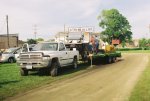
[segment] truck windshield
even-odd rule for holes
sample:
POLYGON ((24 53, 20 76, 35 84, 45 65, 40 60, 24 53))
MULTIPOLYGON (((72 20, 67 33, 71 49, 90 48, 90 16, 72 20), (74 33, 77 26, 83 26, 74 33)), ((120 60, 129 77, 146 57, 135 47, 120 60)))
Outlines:
POLYGON ((32 50, 33 51, 42 51, 40 50, 45 51, 56 51, 58 46, 58 44, 56 43, 38 43, 40 44, 35 45, 32 50))

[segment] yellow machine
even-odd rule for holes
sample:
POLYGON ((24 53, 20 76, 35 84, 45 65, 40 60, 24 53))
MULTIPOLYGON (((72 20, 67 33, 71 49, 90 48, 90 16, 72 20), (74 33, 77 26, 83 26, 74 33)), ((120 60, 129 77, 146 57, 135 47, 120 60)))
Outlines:
POLYGON ((115 49, 114 45, 106 45, 104 50, 106 51, 104 52, 114 52, 115 50, 115 49))

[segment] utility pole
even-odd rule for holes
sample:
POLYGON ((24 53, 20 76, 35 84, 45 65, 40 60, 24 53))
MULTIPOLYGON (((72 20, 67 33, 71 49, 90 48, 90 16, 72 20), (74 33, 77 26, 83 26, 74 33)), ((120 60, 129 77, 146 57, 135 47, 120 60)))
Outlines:
POLYGON ((7 36, 8 48, 10 47, 9 42, 9 32, 8 19, 8 15, 6 15, 6 19, 7 27, 7 36))
POLYGON ((37 29, 37 25, 34 25, 34 29, 35 41, 36 39, 37 29))
POLYGON ((65 37, 66 39, 65 34, 65 23, 64 26, 64 43, 65 41, 65 37))

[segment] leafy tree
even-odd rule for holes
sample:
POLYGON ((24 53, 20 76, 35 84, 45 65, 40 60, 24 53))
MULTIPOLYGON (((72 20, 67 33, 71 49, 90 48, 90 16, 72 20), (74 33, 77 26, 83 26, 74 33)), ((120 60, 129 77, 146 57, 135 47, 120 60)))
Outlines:
POLYGON ((147 39, 147 44, 148 42, 147 46, 150 46, 150 39, 147 39))
POLYGON ((131 40, 132 38, 131 26, 130 25, 127 19, 121 14, 119 12, 117 9, 112 9, 108 10, 103 10, 101 14, 101 15, 98 16, 98 19, 102 20, 99 22, 99 26, 103 28, 101 29, 103 29, 105 30, 100 33, 103 34, 105 37, 105 41, 108 41, 106 42, 111 43, 112 39, 118 39, 122 42, 125 43, 123 42, 127 42, 131 40))
POLYGON ((38 42, 34 39, 27 39, 27 43, 30 44, 36 44, 38 42))
POLYGON ((42 38, 39 38, 35 40, 39 41, 44 41, 44 39, 42 38))

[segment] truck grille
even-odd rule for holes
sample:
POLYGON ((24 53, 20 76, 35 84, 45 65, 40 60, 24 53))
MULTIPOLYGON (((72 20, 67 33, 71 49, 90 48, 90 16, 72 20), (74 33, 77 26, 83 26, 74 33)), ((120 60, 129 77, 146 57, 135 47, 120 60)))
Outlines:
POLYGON ((35 53, 21 53, 20 56, 20 60, 29 60, 27 61, 32 60, 41 60, 42 58, 42 53, 38 53, 34 52, 35 53))

